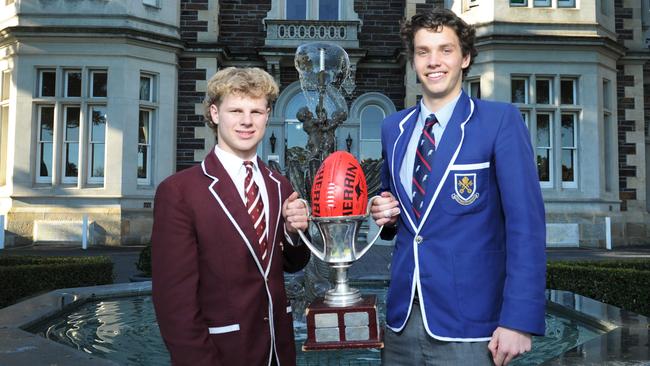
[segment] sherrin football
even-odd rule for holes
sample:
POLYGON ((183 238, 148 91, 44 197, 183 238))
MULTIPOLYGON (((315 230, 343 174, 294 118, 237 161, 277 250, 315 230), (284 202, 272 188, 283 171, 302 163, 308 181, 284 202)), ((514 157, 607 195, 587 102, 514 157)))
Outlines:
POLYGON ((323 162, 317 172, 312 187, 311 197, 312 201, 312 217, 329 217, 359 215, 365 215, 368 202, 368 197, 366 179, 360 164, 352 154, 344 151, 336 151, 328 156, 323 162))

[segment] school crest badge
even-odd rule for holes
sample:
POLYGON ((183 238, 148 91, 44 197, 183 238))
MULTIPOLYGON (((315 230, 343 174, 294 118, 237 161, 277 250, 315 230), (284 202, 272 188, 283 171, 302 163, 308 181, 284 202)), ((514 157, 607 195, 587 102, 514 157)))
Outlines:
POLYGON ((476 191, 477 183, 476 173, 467 173, 463 174, 454 174, 455 189, 455 193, 450 197, 458 203, 462 205, 470 205, 479 197, 479 193, 476 191))

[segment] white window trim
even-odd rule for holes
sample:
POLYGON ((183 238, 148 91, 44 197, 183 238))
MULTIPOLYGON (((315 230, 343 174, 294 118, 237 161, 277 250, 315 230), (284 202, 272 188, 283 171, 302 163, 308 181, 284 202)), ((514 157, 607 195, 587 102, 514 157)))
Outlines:
MULTIPOLYGON (((140 113, 138 113, 138 136, 137 147, 139 151, 140 146, 147 146, 146 169, 146 178, 137 178, 137 185, 151 185, 152 156, 152 136, 154 116, 155 111, 151 109, 144 108, 140 108, 139 111, 144 111, 148 112, 148 119, 147 144, 141 144, 139 140, 140 118, 140 113)), ((136 178, 137 176, 138 161, 136 164, 136 178)), ((136 156, 140 153, 136 150, 136 156)))
POLYGON ((155 84, 155 75, 144 73, 143 72, 140 76, 141 80, 143 78, 147 78, 149 81, 149 99, 140 99, 139 91, 138 94, 138 99, 142 102, 147 102, 152 103, 156 101, 157 99, 155 95, 156 91, 155 84))
POLYGON ((518 80, 523 80, 524 82, 524 92, 525 90, 524 98, 524 102, 514 102, 513 100, 512 103, 519 105, 526 104, 530 104, 530 89, 529 91, 530 85, 530 78, 527 76, 511 75, 510 82, 511 80, 510 87, 510 97, 512 101, 513 81, 518 80))
POLYGON ((107 112, 109 110, 105 104, 92 104, 87 106, 88 114, 87 120, 86 122, 88 126, 87 131, 87 140, 84 142, 87 146, 86 152, 87 158, 87 183, 92 185, 103 184, 106 176, 106 161, 108 154, 106 153, 107 145, 106 141, 107 137, 109 118, 107 115, 104 130, 104 142, 94 142, 92 139, 93 124, 92 126, 92 109, 98 107, 104 108, 107 112), (92 150, 93 144, 104 144, 104 171, 102 177, 94 177, 92 169, 93 167, 92 150))
POLYGON ((573 147, 566 147, 562 146, 561 141, 561 132, 558 137, 560 140, 560 150, 559 154, 560 170, 562 167, 562 155, 565 150, 572 150, 573 166, 573 181, 564 181, 562 177, 561 170, 560 172, 561 176, 560 176, 562 188, 567 188, 572 189, 578 187, 577 180, 578 182, 578 140, 578 116, 576 112, 562 112, 560 115, 559 125, 560 131, 562 127, 561 124, 561 119, 563 115, 571 115, 573 118, 573 147))
MULTIPOLYGON (((333 1, 331 0, 305 0, 306 4, 306 11, 305 20, 319 20, 319 9, 320 1, 333 1)), ((338 1, 338 10, 337 19, 340 20, 342 19, 343 5, 341 0, 335 0, 338 1)), ((283 5, 283 19, 287 19, 287 0, 281 0, 283 5)))
POLYGON ((103 69, 105 70, 94 69, 89 71, 88 94, 89 98, 96 99, 101 99, 99 100, 106 99, 108 96, 108 91, 106 96, 95 96, 93 91, 95 74, 96 75, 101 73, 106 74, 107 89, 108 87, 108 70, 103 69))
POLYGON ((553 78, 551 77, 539 76, 541 77, 535 77, 535 81, 534 79, 535 85, 535 104, 541 104, 545 106, 554 104, 554 85, 553 78), (549 83, 548 84, 548 91, 549 95, 548 96, 548 103, 540 103, 539 100, 539 96, 537 92, 537 83, 541 81, 549 83))
POLYGON ((61 137, 62 142, 61 175, 62 183, 67 184, 74 184, 78 183, 79 175, 81 171, 80 166, 80 161, 77 161, 77 169, 78 171, 77 176, 71 177, 66 176, 66 165, 65 165, 67 158, 66 148, 65 148, 68 143, 77 143, 78 151, 78 160, 81 156, 81 125, 83 122, 83 117, 82 110, 80 105, 64 105, 63 108, 63 125, 61 137), (79 108, 79 134, 76 141, 72 140, 67 140, 66 137, 67 125, 68 121, 67 114, 69 108, 79 108))
MULTIPOLYGON (((544 181, 540 180, 539 183, 541 188, 553 188, 555 175, 554 173, 555 165, 554 140, 555 131, 554 124, 554 113, 549 111, 535 113, 535 135, 538 133, 537 118, 538 115, 548 115, 549 125, 549 146, 545 146, 541 147, 535 144, 535 152, 539 149, 544 149, 549 151, 549 168, 549 181, 544 181)), ((537 160, 537 153, 535 155, 535 160, 537 160)), ((535 136, 535 141, 538 139, 535 136)))
MULTIPOLYGON (((378 127, 380 131, 380 139, 368 138, 364 138, 363 133, 363 125, 364 121, 360 118, 358 148, 358 155, 361 160, 362 158, 362 147, 364 143, 381 143, 381 120, 378 127)), ((382 106, 381 104, 369 103, 363 106, 359 112, 359 116, 363 116, 365 110, 370 107, 375 107, 379 109, 383 114, 382 121, 386 118, 387 114, 386 110, 382 106)), ((381 150, 379 154, 381 155, 381 150)), ((378 158, 382 157, 380 156, 378 158)))
POLYGON ((37 94, 38 98, 55 98, 57 94, 56 91, 57 91, 56 84, 56 69, 41 69, 40 71, 39 69, 38 80, 38 90, 37 94), (45 96, 41 93, 43 93, 43 74, 47 72, 54 72, 55 76, 55 91, 53 96, 45 96))
POLYGON ((574 0, 557 0, 557 7, 560 8, 575 8, 576 6, 576 1, 574 0))
POLYGON ((558 96, 560 105, 565 106, 574 106, 579 104, 578 97, 578 91, 577 93, 578 85, 578 79, 574 77, 560 77, 559 92, 558 96), (562 101, 562 90, 561 85, 563 81, 571 81, 572 83, 572 95, 573 103, 569 104, 563 104, 562 101))
POLYGON ((76 69, 66 69, 68 70, 64 70, 64 85, 63 94, 65 98, 78 98, 78 99, 83 97, 83 77, 82 70, 76 69), (74 73, 79 73, 81 76, 81 81, 82 85, 80 87, 80 95, 78 96, 69 96, 68 93, 68 75, 74 73))
POLYGON ((35 179, 36 183, 52 184, 55 166, 54 162, 56 159, 54 155, 55 149, 54 149, 56 137, 56 112, 57 110, 56 105, 50 104, 42 104, 37 106, 37 124, 36 122, 37 129, 37 152, 35 166, 35 179), (49 176, 41 176, 40 173, 41 169, 40 162, 41 164, 42 144, 49 141, 43 141, 41 133, 42 111, 43 108, 53 108, 53 116, 54 120, 53 125, 53 140, 48 142, 52 144, 52 158, 49 174, 49 176))

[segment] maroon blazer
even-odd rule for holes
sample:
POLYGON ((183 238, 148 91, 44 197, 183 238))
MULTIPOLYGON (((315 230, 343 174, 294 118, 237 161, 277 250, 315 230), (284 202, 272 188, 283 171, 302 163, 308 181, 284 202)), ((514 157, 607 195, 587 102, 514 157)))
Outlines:
POLYGON ((309 260, 310 252, 304 244, 297 247, 285 243, 284 222, 281 213, 282 202, 294 191, 286 178, 271 170, 258 159, 258 163, 264 177, 269 203, 269 242, 271 256, 267 268, 262 268, 257 243, 252 221, 234 184, 212 150, 200 165, 179 172, 165 179, 156 190, 152 242, 153 299, 161 334, 169 351, 174 365, 271 365, 270 355, 274 353, 278 366, 295 365, 295 350, 291 308, 285 292, 283 271, 294 272, 304 267, 309 260))

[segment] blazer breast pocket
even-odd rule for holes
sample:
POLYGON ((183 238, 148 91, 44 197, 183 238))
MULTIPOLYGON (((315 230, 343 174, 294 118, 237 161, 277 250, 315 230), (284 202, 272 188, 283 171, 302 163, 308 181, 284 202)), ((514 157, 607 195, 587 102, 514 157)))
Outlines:
POLYGON ((439 198, 441 205, 446 212, 453 215, 463 215, 477 212, 483 210, 487 205, 490 189, 490 162, 484 162, 468 164, 452 164, 439 198))

